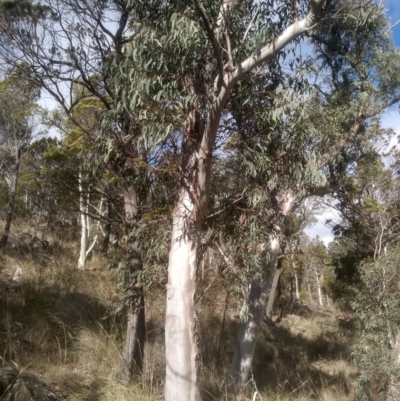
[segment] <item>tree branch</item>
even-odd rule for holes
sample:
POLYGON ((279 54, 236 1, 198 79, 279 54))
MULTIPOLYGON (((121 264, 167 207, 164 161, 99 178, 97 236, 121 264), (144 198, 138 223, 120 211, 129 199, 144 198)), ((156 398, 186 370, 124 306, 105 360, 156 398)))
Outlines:
POLYGON ((219 73, 218 86, 220 86, 223 81, 224 73, 224 67, 222 58, 220 50, 220 46, 216 37, 213 29, 211 24, 209 20, 205 9, 203 5, 200 0, 194 0, 198 9, 200 13, 206 28, 207 33, 214 50, 214 54, 217 60, 217 62, 219 73))
POLYGON ((232 80, 236 82, 242 78, 242 76, 249 72, 256 67, 262 64, 273 57, 289 43, 301 35, 315 26, 322 14, 328 7, 331 2, 330 0, 313 0, 311 3, 310 10, 304 19, 294 22, 289 26, 272 42, 264 46, 258 53, 251 56, 244 60, 237 68, 232 76, 232 80))

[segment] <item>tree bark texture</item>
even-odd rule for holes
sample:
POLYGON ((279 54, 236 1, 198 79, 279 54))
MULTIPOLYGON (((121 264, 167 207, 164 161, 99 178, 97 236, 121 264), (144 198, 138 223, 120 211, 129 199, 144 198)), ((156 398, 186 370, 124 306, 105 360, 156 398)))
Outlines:
POLYGON ((126 339, 120 369, 120 374, 122 381, 127 382, 136 375, 141 373, 143 367, 143 363, 145 334, 145 315, 143 287, 136 285, 136 273, 142 269, 142 260, 136 244, 132 244, 127 253, 126 268, 125 276, 127 280, 128 286, 126 293, 127 319, 127 328, 126 339))
POLYGON ((132 237, 132 233, 134 222, 138 214, 138 201, 136 191, 131 187, 124 190, 124 200, 127 241, 127 251, 124 275, 125 279, 125 301, 127 309, 127 331, 123 355, 118 376, 125 383, 142 372, 144 353, 145 331, 145 313, 143 287, 137 283, 137 274, 143 268, 141 256, 138 243, 132 237))
MULTIPOLYGON (((280 277, 283 271, 283 267, 279 266, 278 267, 275 271, 273 280, 272 282, 267 304, 266 311, 266 316, 269 320, 270 319, 272 318, 272 314, 275 301, 276 292, 278 287, 280 277)), ((279 293, 278 296, 279 298, 279 293)))

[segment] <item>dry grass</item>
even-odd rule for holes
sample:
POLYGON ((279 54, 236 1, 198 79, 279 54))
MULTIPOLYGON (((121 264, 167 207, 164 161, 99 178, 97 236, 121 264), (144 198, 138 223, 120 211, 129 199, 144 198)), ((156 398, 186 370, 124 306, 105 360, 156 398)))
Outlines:
MULTIPOLYGON (((139 381, 126 388, 112 380, 119 367, 123 342, 125 322, 124 317, 114 313, 119 300, 115 276, 110 273, 110 261, 95 256, 89 261, 87 270, 81 272, 76 269, 77 249, 69 242, 62 242, 56 238, 49 238, 49 248, 32 250, 16 235, 10 240, 11 244, 0 257, 0 362, 17 364, 20 369, 34 373, 68 401, 105 401, 162 400, 165 364, 163 326, 165 310, 164 289, 154 289, 146 295, 146 312, 148 340, 146 345, 144 373, 139 381), (19 267, 21 271, 21 285, 13 291, 5 291, 4 282, 11 279, 19 267)), ((233 401, 258 400, 281 401, 350 401, 354 399, 351 384, 358 371, 349 363, 348 339, 341 334, 335 314, 331 311, 311 311, 304 307, 287 316, 273 327, 263 325, 254 361, 253 377, 243 394, 234 398, 221 386, 223 374, 229 365, 233 353, 239 321, 235 312, 239 304, 233 293, 229 299, 224 328, 222 322, 226 293, 222 286, 216 285, 207 292, 198 304, 202 350, 201 387, 206 401, 233 401)))

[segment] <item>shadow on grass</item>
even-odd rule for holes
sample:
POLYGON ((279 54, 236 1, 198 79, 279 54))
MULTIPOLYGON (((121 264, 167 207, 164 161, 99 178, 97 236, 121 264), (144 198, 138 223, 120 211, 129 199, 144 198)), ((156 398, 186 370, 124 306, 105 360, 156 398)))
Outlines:
MULTIPOLYGON (((355 377, 356 373, 349 363, 350 357, 350 345, 346 338, 340 334, 340 323, 338 331, 332 328, 333 315, 328 312, 322 311, 316 312, 303 305, 291 313, 296 312, 294 321, 299 323, 306 321, 316 323, 321 330, 310 334, 305 327, 302 334, 297 326, 297 332, 290 329, 290 322, 287 315, 283 320, 284 324, 268 325, 264 322, 261 327, 253 361, 253 376, 249 382, 248 395, 251 399, 256 388, 260 393, 278 395, 284 399, 294 399, 300 395, 309 399, 324 399, 322 395, 327 392, 349 396, 351 392, 351 383, 355 377), (329 330, 324 328, 324 322, 330 323, 329 330)), ((232 358, 235 345, 236 335, 239 329, 239 321, 231 321, 226 325, 223 337, 224 342, 219 362, 215 360, 216 354, 215 342, 211 331, 207 330, 205 340, 210 346, 211 352, 205 353, 208 367, 214 363, 215 369, 207 373, 204 379, 203 389, 206 400, 229 399, 221 386, 223 376, 228 368, 232 358), (218 378, 213 381, 214 375, 218 378)), ((209 327, 221 327, 221 321, 213 319, 209 327)))
POLYGON ((125 324, 124 319, 115 314, 115 305, 104 302, 90 296, 76 292, 61 291, 47 287, 38 291, 28 284, 21 284, 11 287, 3 281, 0 285, 0 354, 2 363, 17 366, 30 372, 39 373, 45 373, 46 368, 63 367, 66 373, 54 386, 61 388, 60 393, 66 397, 70 390, 79 395, 79 399, 94 401, 99 400, 102 392, 103 381, 95 378, 89 384, 80 373, 73 373, 74 363, 79 359, 80 333, 85 330, 94 334, 111 335, 122 343, 125 324))

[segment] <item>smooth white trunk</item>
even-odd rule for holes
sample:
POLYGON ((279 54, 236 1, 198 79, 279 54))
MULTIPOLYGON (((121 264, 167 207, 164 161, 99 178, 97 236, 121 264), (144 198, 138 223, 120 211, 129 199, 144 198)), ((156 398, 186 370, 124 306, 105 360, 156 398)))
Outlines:
POLYGON ((318 284, 318 291, 319 301, 319 305, 321 306, 325 305, 323 303, 323 300, 321 288, 319 282, 318 284))
POLYGON ((196 342, 194 301, 197 257, 200 240, 200 232, 201 226, 192 223, 191 218, 194 206, 186 191, 182 191, 180 198, 173 215, 173 225, 168 272, 167 298, 165 332, 166 352, 166 368, 165 401, 197 401, 201 400, 200 394, 197 383, 197 368, 196 364, 197 352, 196 342))
POLYGON ((78 269, 85 269, 86 263, 86 259, 87 237, 87 228, 86 207, 85 196, 83 192, 82 175, 83 174, 79 173, 79 179, 78 177, 79 183, 79 207, 81 226, 80 250, 79 254, 78 265, 78 269))
POLYGON ((318 301, 320 306, 323 306, 323 296, 321 288, 322 276, 318 271, 318 270, 315 266, 314 269, 316 279, 318 296, 318 301))
POLYGON ((296 299, 299 300, 300 300, 299 288, 298 279, 297 273, 296 272, 294 273, 295 277, 295 287, 296 299))

